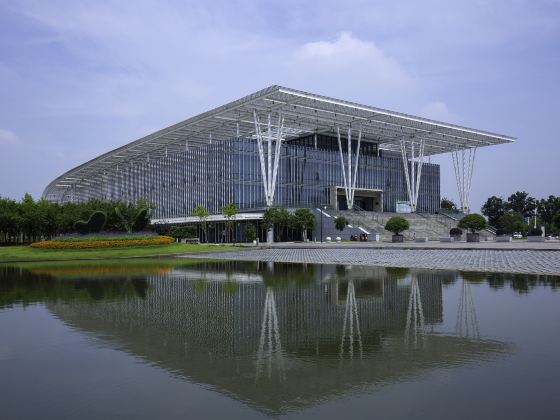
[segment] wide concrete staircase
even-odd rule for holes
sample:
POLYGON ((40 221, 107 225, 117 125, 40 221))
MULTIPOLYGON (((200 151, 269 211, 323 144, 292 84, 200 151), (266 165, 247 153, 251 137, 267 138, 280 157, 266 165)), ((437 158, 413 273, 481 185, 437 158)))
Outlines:
POLYGON ((344 240, 349 240, 351 235, 358 235, 365 233, 371 233, 367 229, 361 228, 350 223, 349 225, 345 227, 343 231, 336 230, 334 222, 335 218, 344 212, 334 212, 330 210, 311 209, 315 216, 316 223, 316 227, 313 233, 313 240, 321 241, 321 231, 324 240, 327 237, 331 237, 334 242, 336 237, 340 237, 344 240), (322 224, 322 231, 321 228, 321 222, 322 224))
POLYGON ((332 215, 335 217, 340 215, 346 217, 350 224, 355 228, 366 230, 369 233, 376 233, 380 234, 382 240, 391 240, 392 233, 385 230, 384 226, 388 219, 394 216, 399 216, 408 220, 410 227, 407 231, 402 232, 406 239, 411 240, 421 237, 425 237, 429 240, 438 240, 442 237, 449 236, 449 230, 453 227, 457 227, 457 220, 442 214, 416 213, 389 213, 391 212, 377 213, 357 210, 349 211, 331 211, 332 215))

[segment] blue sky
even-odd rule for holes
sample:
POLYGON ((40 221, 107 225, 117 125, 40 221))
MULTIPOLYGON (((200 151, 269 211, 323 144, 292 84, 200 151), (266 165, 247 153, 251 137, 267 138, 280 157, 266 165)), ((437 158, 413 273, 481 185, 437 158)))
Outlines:
MULTIPOLYGON (((560 195, 560 136, 557 126, 560 115, 560 0, 442 1, 168 1, 56 1, 1 1, 0 6, 0 195, 18 198, 28 191, 37 198, 50 180, 80 163, 158 129, 275 83, 280 85, 515 136, 517 143, 478 150, 472 187, 472 206, 476 211, 487 196, 525 190, 535 196, 560 195)), ((442 194, 458 201, 450 156, 443 155, 432 160, 442 164, 442 194)))

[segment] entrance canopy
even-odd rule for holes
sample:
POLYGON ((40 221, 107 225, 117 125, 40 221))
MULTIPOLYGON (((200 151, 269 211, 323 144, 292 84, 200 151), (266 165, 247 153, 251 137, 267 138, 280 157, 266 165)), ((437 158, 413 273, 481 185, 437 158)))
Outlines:
POLYGON ((54 187, 68 187, 88 178, 92 175, 115 169, 120 164, 156 159, 191 148, 234 137, 258 138, 261 134, 257 133, 255 120, 270 137, 275 136, 278 129, 279 115, 283 117, 283 125, 280 131, 283 141, 309 134, 337 134, 337 128, 361 130, 362 140, 379 143, 380 149, 401 152, 403 142, 424 142, 423 156, 494 145, 514 141, 513 137, 436 121, 395 112, 278 86, 272 86, 144 137, 100 156, 67 172, 52 182, 47 189, 54 187), (270 116, 270 124, 266 116, 270 116))

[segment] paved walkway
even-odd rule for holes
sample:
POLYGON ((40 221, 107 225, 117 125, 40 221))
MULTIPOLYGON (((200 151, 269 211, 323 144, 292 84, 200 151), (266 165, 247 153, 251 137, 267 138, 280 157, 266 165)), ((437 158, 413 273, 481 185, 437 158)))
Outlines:
POLYGON ((554 240, 548 240, 544 242, 528 242, 525 240, 518 240, 506 243, 500 243, 492 241, 485 241, 477 243, 457 242, 441 242, 437 241, 421 242, 407 242, 403 243, 377 242, 370 241, 366 242, 343 242, 337 243, 333 242, 329 243, 311 242, 295 242, 273 243, 270 247, 279 248, 325 248, 332 249, 340 248, 344 249, 351 248, 386 249, 454 249, 476 249, 480 250, 484 249, 507 250, 555 250, 560 251, 560 241, 554 240))
POLYGON ((236 251, 214 252, 209 255, 184 255, 185 258, 206 258, 232 260, 332 264, 370 265, 374 266, 419 268, 432 269, 448 269, 468 271, 501 272, 535 274, 560 275, 560 251, 527 250, 461 249, 419 249, 358 247, 341 246, 337 247, 313 248, 293 247, 289 248, 281 247, 250 249, 236 251))

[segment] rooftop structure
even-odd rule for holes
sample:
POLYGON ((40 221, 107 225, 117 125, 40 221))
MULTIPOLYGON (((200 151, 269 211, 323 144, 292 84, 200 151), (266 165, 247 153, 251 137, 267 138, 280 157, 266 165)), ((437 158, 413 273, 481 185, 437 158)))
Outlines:
POLYGON ((255 93, 168 127, 97 157, 63 174, 50 183, 45 190, 44 197, 58 201, 69 189, 86 186, 102 174, 110 174, 129 165, 140 165, 151 160, 158 160, 235 138, 253 140, 257 145, 264 200, 267 206, 275 205, 275 195, 282 145, 307 136, 316 136, 329 136, 338 141, 342 180, 340 184, 350 208, 354 203, 361 144, 374 143, 378 151, 377 156, 384 151, 402 159, 407 197, 413 212, 417 208, 424 157, 444 153, 452 154, 462 208, 468 212, 470 185, 476 150, 481 147, 511 142, 513 137, 436 121, 278 86, 272 86, 255 93))

